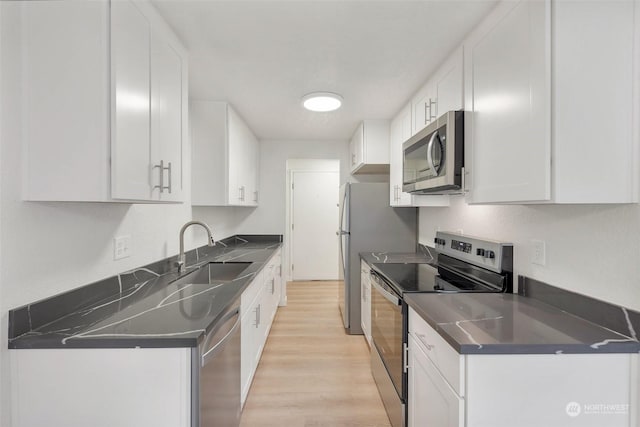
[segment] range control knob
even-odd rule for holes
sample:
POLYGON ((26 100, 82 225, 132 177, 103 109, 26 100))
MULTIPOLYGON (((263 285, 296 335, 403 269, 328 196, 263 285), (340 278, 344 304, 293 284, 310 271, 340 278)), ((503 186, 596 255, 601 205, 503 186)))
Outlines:
POLYGON ((488 250, 485 253, 485 257, 490 259, 494 259, 495 258, 495 254, 494 251, 488 250))
POLYGON ((481 248, 478 248, 476 251, 476 255, 479 256, 484 257, 485 255, 485 250, 481 248))

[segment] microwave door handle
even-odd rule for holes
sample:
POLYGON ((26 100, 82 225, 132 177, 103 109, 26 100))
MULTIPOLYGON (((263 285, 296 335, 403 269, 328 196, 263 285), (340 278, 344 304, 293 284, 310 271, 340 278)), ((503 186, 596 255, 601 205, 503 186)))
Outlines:
POLYGON ((438 136, 438 134, 437 129, 432 135, 429 142, 427 146, 427 163, 433 172, 434 176, 437 176, 438 172, 434 164, 433 159, 432 151, 435 140, 438 136))

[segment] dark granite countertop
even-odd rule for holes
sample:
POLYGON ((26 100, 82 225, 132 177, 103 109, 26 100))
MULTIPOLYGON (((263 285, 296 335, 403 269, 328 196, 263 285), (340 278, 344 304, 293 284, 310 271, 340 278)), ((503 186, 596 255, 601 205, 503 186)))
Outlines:
POLYGON ((9 314, 9 348, 18 349, 51 348, 122 348, 145 347, 196 347, 208 332, 213 328, 220 317, 242 293, 282 244, 282 236, 234 236, 213 247, 204 246, 187 252, 187 270, 179 276, 174 266, 175 256, 53 297, 11 310, 9 314), (211 262, 248 263, 237 267, 241 272, 232 280, 213 280, 205 284, 196 284, 182 278, 211 262))
MULTIPOLYGON (((520 275, 519 295, 496 293, 404 293, 404 300, 460 354, 537 354, 602 353, 640 353, 640 345, 636 331, 640 332, 640 313, 542 283, 520 275)), ((360 253, 361 258, 375 269, 375 264, 401 264, 424 263, 437 266, 437 253, 434 249, 420 245, 417 253, 388 253, 366 252, 360 253)))
POLYGON ((620 315, 626 314, 629 335, 606 328, 536 299, 520 295, 504 294, 460 293, 454 294, 423 293, 405 295, 405 302, 412 308, 431 326, 460 354, 548 354, 591 353, 640 353, 640 344, 635 336, 635 329, 626 310, 620 307, 620 315))
POLYGON ((371 266, 374 264, 385 263, 393 264, 397 263, 410 264, 418 264, 425 263, 433 265, 437 264, 437 253, 435 249, 423 245, 419 245, 417 252, 407 253, 370 252, 362 252, 359 254, 362 260, 363 260, 371 266))

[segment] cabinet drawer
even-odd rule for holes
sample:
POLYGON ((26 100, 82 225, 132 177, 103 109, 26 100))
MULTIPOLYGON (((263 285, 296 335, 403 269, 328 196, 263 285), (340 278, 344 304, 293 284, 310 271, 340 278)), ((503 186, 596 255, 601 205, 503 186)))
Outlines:
POLYGON ((425 321, 411 308, 409 310, 409 334, 413 336, 424 352, 429 358, 459 396, 464 396, 464 358, 452 347, 425 321))

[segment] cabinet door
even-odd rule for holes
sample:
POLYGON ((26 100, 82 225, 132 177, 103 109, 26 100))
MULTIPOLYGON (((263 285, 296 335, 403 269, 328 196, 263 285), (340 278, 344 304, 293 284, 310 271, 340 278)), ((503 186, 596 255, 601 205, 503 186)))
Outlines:
POLYGON ((111 190, 113 199, 151 200, 151 186, 149 181, 150 157, 150 25, 147 19, 131 1, 117 1, 111 3, 111 49, 112 71, 112 126, 111 145, 112 163, 111 190))
POLYGON ((170 44, 158 35, 154 35, 152 39, 151 58, 151 158, 150 180, 152 188, 152 198, 156 200, 177 201, 182 199, 181 169, 182 157, 182 63, 181 57, 170 44))
POLYGON ((408 111, 409 119, 411 116, 411 108, 409 104, 390 122, 390 151, 389 155, 390 161, 390 175, 389 173, 390 184, 389 188, 390 206, 396 207, 403 206, 401 198, 402 190, 402 151, 403 137, 402 132, 403 120, 408 111))
POLYGON ((467 160, 466 167, 471 167, 471 192, 469 203, 492 202, 542 201, 550 199, 550 36, 549 1, 521 1, 514 4, 510 2, 499 5, 503 14, 495 13, 470 38, 465 50, 468 77, 466 109, 470 112, 466 117, 467 160))
POLYGON ((422 351, 412 336, 409 335, 409 354, 410 362, 408 372, 408 427, 464 427, 464 402, 449 385, 439 372, 435 366, 422 351))
POLYGON ((351 166, 351 170, 352 172, 356 169, 361 166, 364 160, 364 134, 363 123, 360 123, 357 128, 350 142, 351 166))
POLYGON ((24 104, 24 125, 26 130, 23 141, 24 155, 23 197, 26 200, 57 201, 110 201, 109 162, 109 108, 110 104, 109 59, 109 5, 105 2, 56 1, 52 2, 15 2, 15 15, 20 14, 22 21, 20 32, 11 43, 20 43, 24 104))
POLYGON ((264 311, 264 303, 265 293, 263 290, 263 281, 265 276, 260 274, 245 292, 243 298, 246 294, 247 290, 253 290, 253 299, 248 305, 248 309, 241 308, 243 313, 241 324, 241 398, 243 405, 248 393, 264 346, 265 338, 264 334, 266 313, 264 311))
POLYGON ((433 115, 433 111, 436 103, 436 92, 431 81, 428 81, 418 92, 412 101, 413 117, 413 124, 412 135, 418 132, 428 125, 436 116, 433 115))
POLYGON ((438 71, 434 78, 434 82, 436 102, 432 107, 432 117, 438 117, 449 111, 456 110, 462 110, 464 101, 463 90, 463 53, 461 47, 448 59, 438 71))
POLYGON ((253 133, 249 133, 246 148, 246 156, 244 164, 246 169, 246 186, 245 203, 250 206, 257 206, 259 199, 258 187, 259 165, 259 142, 253 133))
POLYGON ((239 117, 231 107, 227 107, 228 139, 228 183, 227 188, 229 205, 243 205, 246 193, 246 188, 243 188, 243 154, 245 150, 244 145, 244 133, 245 135, 244 125, 239 117))

